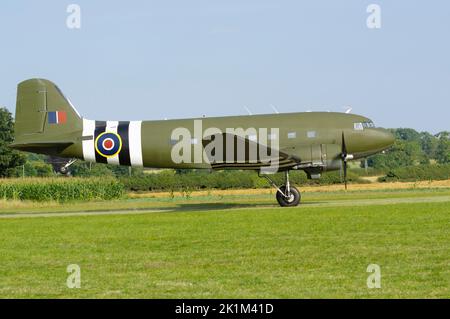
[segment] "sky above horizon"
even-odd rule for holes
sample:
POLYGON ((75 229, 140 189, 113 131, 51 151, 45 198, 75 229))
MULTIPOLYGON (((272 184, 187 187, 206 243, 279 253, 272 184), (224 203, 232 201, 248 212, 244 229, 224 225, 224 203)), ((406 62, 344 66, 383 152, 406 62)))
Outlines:
POLYGON ((0 37, 2 41, 0 88, 0 104, 14 113, 17 83, 29 78, 46 78, 56 83, 84 117, 91 119, 123 120, 181 118, 202 116, 247 115, 246 106, 255 114, 273 112, 272 104, 281 112, 328 111, 344 112, 349 105, 354 113, 367 116, 380 126, 389 128, 409 127, 434 133, 450 129, 450 1, 363 0, 267 1, 263 0, 183 1, 30 1, 2 1, 0 5, 0 37), (81 7, 81 29, 71 29, 66 26, 67 6, 74 3, 81 7), (367 28, 367 5, 374 3, 381 7, 381 29, 367 28))

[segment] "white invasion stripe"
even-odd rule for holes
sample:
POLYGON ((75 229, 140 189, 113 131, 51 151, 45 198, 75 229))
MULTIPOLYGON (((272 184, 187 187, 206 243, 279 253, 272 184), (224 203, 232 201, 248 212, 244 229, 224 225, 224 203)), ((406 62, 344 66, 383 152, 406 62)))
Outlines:
POLYGON ((82 143, 83 157, 85 161, 91 162, 95 162, 95 156, 94 137, 95 125, 95 121, 91 120, 88 120, 83 118, 83 128, 82 137, 86 138, 90 137, 90 139, 88 140, 83 140, 82 143))
POLYGON ((142 135, 141 133, 142 121, 130 121, 129 126, 129 142, 130 160, 132 166, 143 167, 142 146, 142 135))
MULTIPOLYGON (((118 121, 107 121, 105 132, 116 133, 117 135, 118 123, 119 125, 118 121)), ((115 156, 109 157, 107 159, 108 164, 119 165, 119 156, 117 153, 115 156)))

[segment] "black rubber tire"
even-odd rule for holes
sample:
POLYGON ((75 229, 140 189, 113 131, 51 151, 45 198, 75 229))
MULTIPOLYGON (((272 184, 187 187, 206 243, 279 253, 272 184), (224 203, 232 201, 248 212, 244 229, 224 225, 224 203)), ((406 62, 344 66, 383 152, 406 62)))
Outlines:
MULTIPOLYGON (((301 195, 297 188, 291 186, 290 189, 291 194, 291 198, 287 198, 279 192, 277 190, 276 197, 276 198, 278 202, 281 207, 291 207, 298 206, 300 202, 301 198, 301 195)), ((286 188, 287 187, 281 185, 280 190, 284 193, 286 188)))

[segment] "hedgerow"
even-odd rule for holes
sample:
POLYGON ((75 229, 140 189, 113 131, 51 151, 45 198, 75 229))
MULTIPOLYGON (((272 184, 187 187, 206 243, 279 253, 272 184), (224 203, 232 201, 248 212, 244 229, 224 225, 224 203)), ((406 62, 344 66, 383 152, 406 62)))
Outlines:
MULTIPOLYGON (((232 171, 234 170, 212 172, 204 171, 193 171, 180 174, 173 171, 169 170, 156 173, 146 174, 141 176, 121 178, 120 179, 126 189, 130 191, 165 191, 211 189, 228 189, 251 188, 266 188, 271 187, 265 179, 258 177, 257 173, 253 171, 232 171)), ((325 173, 320 180, 308 180, 305 173, 301 171, 291 171, 290 176, 291 183, 299 185, 310 184, 321 184, 325 185, 342 183, 342 179, 339 172, 335 172, 325 173)), ((279 173, 270 176, 276 184, 282 185, 284 181, 284 173, 279 173)), ((363 183, 364 181, 355 174, 349 172, 349 182, 363 183)))

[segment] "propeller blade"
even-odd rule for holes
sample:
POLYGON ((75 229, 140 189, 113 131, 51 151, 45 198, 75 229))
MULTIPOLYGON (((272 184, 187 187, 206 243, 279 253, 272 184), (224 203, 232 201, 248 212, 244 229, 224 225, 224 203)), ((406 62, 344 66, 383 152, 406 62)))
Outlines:
POLYGON ((348 187, 347 178, 347 162, 348 161, 344 160, 344 181, 345 189, 346 191, 348 187))
POLYGON ((347 176, 347 167, 348 169, 347 160, 347 155, 348 157, 347 150, 345 140, 344 132, 342 132, 342 151, 341 156, 343 164, 344 178, 345 189, 346 191, 348 187, 347 176))
POLYGON ((347 155, 347 151, 345 139, 344 132, 342 132, 342 157, 345 159, 347 155))

